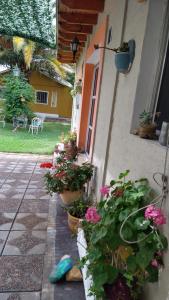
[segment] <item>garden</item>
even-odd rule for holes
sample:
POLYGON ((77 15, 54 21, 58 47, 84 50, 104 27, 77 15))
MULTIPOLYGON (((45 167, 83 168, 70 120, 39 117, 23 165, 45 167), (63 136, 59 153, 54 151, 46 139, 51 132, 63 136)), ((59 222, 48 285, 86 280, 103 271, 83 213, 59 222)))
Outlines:
POLYGON ((67 212, 68 218, 68 225, 72 234, 77 234, 77 242, 80 259, 78 264, 74 265, 70 256, 62 257, 58 264, 55 265, 49 277, 50 283, 56 283, 63 279, 75 268, 82 271, 85 290, 86 295, 86 299, 95 300, 105 299, 110 300, 142 300, 144 287, 149 283, 154 283, 159 281, 159 273, 164 269, 163 257, 168 247, 167 239, 163 232, 162 227, 166 222, 166 218, 162 208, 163 199, 163 195, 156 195, 146 178, 141 178, 133 180, 128 179, 130 175, 129 170, 120 173, 116 179, 112 179, 109 184, 100 188, 101 198, 99 202, 93 200, 93 196, 90 192, 90 181, 93 175, 94 166, 87 162, 78 165, 75 157, 70 149, 75 147, 70 134, 69 138, 63 141, 64 147, 60 150, 56 147, 57 158, 55 163, 51 163, 47 162, 41 163, 41 168, 46 168, 47 171, 44 177, 47 191, 52 195, 59 194, 63 203, 62 208, 67 212))
POLYGON ((30 108, 29 104, 34 101, 35 95, 34 91, 32 87, 28 82, 23 73, 19 76, 15 76, 12 74, 3 77, 2 82, 3 80, 2 98, 6 100, 1 101, 0 120, 0 151, 3 152, 28 153, 41 154, 50 154, 53 152, 55 144, 59 141, 60 134, 67 133, 70 129, 70 125, 57 122, 43 122, 43 129, 41 124, 34 124, 34 128, 30 127, 32 119, 36 117, 30 108))
POLYGON ((70 129, 70 124, 65 124, 58 122, 45 122, 44 125, 43 131, 38 133, 37 135, 29 133, 27 129, 23 128, 19 128, 15 133, 13 130, 13 125, 8 122, 4 128, 0 125, 0 152, 9 152, 22 153, 45 154, 50 154, 53 152, 55 145, 59 140, 62 133, 67 133, 70 129))

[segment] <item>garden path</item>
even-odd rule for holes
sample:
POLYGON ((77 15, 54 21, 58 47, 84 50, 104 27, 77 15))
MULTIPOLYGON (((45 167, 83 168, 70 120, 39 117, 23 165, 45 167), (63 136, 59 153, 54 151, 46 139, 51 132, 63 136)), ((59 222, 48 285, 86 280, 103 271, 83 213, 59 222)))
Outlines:
POLYGON ((43 174, 45 171, 39 168, 39 162, 44 160, 44 156, 33 155, 7 154, 0 153, 0 300, 40 300, 41 294, 43 271, 43 263, 46 246, 47 226, 49 203, 49 195, 46 194, 43 184, 43 174))
POLYGON ((85 300, 83 285, 82 283, 67 283, 63 282, 56 285, 51 285, 48 281, 48 276, 55 261, 59 261, 61 256, 65 254, 70 254, 76 261, 78 256, 77 252, 76 239, 72 239, 67 226, 67 218, 61 207, 60 198, 50 198, 44 188, 43 174, 47 171, 39 167, 41 161, 50 161, 51 157, 42 155, 18 154, 0 153, 0 300, 68 300, 71 298, 75 300, 85 300))

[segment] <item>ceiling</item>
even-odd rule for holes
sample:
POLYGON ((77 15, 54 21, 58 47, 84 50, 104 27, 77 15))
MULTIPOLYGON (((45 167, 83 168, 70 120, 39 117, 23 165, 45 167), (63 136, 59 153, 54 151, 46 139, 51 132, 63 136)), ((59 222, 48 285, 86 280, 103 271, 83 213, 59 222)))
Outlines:
POLYGON ((73 55, 70 49, 70 43, 76 35, 79 40, 80 44, 79 49, 76 55, 77 60, 87 40, 87 36, 92 33, 93 26, 97 24, 98 14, 104 10, 104 0, 59 0, 58 9, 58 52, 57 57, 60 62, 65 63, 73 63, 73 55))

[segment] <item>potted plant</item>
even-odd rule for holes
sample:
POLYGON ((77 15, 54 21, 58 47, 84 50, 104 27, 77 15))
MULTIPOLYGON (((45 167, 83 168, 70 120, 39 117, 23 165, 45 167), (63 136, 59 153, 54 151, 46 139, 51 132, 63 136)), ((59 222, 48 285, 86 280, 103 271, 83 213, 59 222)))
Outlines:
POLYGON ((78 94, 81 94, 82 92, 82 81, 80 78, 79 81, 75 83, 74 88, 70 91, 72 92, 70 92, 72 97, 74 97, 78 94))
POLYGON ((77 148, 76 144, 77 136, 76 132, 70 132, 66 135, 62 134, 61 138, 59 139, 61 139, 61 143, 65 144, 64 145, 64 150, 68 158, 73 159, 75 159, 77 155, 77 148))
POLYGON ((123 42, 121 46, 119 48, 115 49, 114 48, 115 54, 115 64, 118 71, 122 73, 126 73, 128 71, 130 63, 131 62, 128 43, 123 42))
POLYGON ((153 139, 155 136, 155 131, 157 126, 154 122, 153 124, 153 114, 151 112, 147 112, 144 110, 139 116, 140 122, 140 126, 138 132, 139 136, 142 138, 146 138, 153 139))
POLYGON ((50 194, 55 193, 59 193, 62 200, 64 204, 70 205, 73 202, 79 199, 79 198, 82 194, 84 188, 84 184, 88 182, 91 178, 93 174, 93 166, 89 163, 83 163, 81 166, 76 164, 72 163, 72 161, 68 160, 63 156, 59 157, 58 157, 56 161, 56 165, 54 169, 50 169, 45 175, 45 181, 47 190, 50 194))
POLYGON ((72 233, 77 234, 78 228, 81 222, 84 218, 87 210, 91 205, 91 199, 89 198, 85 199, 82 197, 76 201, 71 204, 72 205, 68 207, 64 207, 64 210, 66 210, 68 215, 68 225, 72 233))
POLYGON ((158 281, 159 270, 163 265, 163 254, 167 247, 167 240, 160 230, 160 226, 166 223, 166 220, 161 209, 154 204, 150 204, 153 200, 151 190, 146 179, 141 179, 136 181, 126 180, 128 171, 120 174, 117 180, 112 180, 109 187, 105 187, 101 190, 104 196, 93 211, 89 208, 86 214, 86 220, 82 224, 87 242, 87 251, 81 261, 82 268, 87 268, 87 276, 91 276, 91 281, 90 294, 95 297, 92 299, 127 300, 135 300, 139 299, 142 289, 147 282, 154 282, 158 281))

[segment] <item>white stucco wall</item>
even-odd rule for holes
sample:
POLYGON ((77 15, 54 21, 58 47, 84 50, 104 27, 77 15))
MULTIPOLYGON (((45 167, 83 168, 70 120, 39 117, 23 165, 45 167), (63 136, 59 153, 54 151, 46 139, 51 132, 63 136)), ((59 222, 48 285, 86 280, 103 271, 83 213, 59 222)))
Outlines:
MULTIPOLYGON (((163 167, 165 156, 165 147, 161 147, 157 142, 147 141, 131 134, 130 131, 138 78, 140 70, 140 64, 142 53, 142 49, 145 33, 149 4, 149 0, 142 5, 133 0, 129 0, 123 41, 127 41, 133 37, 136 42, 136 54, 133 66, 130 73, 126 75, 121 74, 117 77, 111 52, 106 51, 105 58, 98 116, 95 142, 93 159, 93 163, 98 166, 98 179, 97 194, 99 195, 98 187, 104 182, 103 169, 107 158, 107 166, 105 172, 105 183, 109 183, 110 179, 117 176, 120 172, 126 169, 131 169, 130 178, 147 177, 154 188, 158 190, 157 186, 154 182, 152 178, 154 172, 163 172, 163 167), (109 139, 110 145, 106 152, 107 139, 109 127, 110 133, 109 139)), ((165 267, 160 277, 159 283, 151 285, 147 290, 145 298, 149 300, 169 300, 169 287, 167 279, 169 274, 169 255, 166 253, 165 262, 165 267)), ((109 26, 112 25, 113 31, 113 38, 110 47, 118 46, 120 40, 122 16, 123 16, 124 1, 112 1, 111 18, 110 16, 109 26), (117 7, 118 13, 116 11, 117 7)), ((165 210, 168 217, 169 206, 167 202, 165 210)), ((168 224, 165 229, 166 234, 169 236, 168 224)), ((169 175, 169 167, 167 171, 169 175)))
MULTIPOLYGON (((154 172, 163 172, 163 167, 166 148, 159 145, 158 142, 145 140, 130 134, 133 117, 133 112, 135 108, 135 103, 142 100, 137 98, 138 83, 141 67, 141 59, 143 55, 146 29, 150 4, 154 2, 159 3, 165 8, 167 0, 148 0, 139 4, 137 0, 128 0, 128 5, 126 14, 125 16, 126 0, 105 0, 105 8, 104 13, 100 14, 98 24, 93 31, 93 36, 105 16, 109 15, 109 28, 112 27, 112 40, 108 47, 118 47, 122 40, 127 41, 134 38, 136 42, 136 53, 134 63, 131 70, 127 75, 117 74, 114 64, 114 54, 109 51, 105 51, 104 63, 97 119, 95 140, 92 161, 98 168, 96 193, 99 200, 99 187, 103 184, 108 183, 112 178, 117 176, 122 171, 129 169, 131 178, 147 177, 155 190, 159 190, 152 178, 154 172)), ((167 253, 165 257, 165 267, 160 277, 158 284, 149 285, 146 292, 145 300, 169 300, 169 287, 168 283, 169 271, 169 254, 167 253)), ((157 48, 154 51, 158 52, 159 45, 158 42, 161 33, 161 29, 157 28, 156 37, 154 32, 153 38, 157 48)), ((169 199, 168 197, 165 208, 167 218, 169 214, 169 199)), ((85 50, 78 65, 77 70, 81 69, 81 63, 84 59, 85 55, 85 50)), ((169 238, 169 217, 168 223, 165 227, 165 232, 169 238)), ((150 86, 147 84, 149 96, 151 93, 150 86)), ((167 174, 169 174, 169 161, 167 167, 167 174)), ((150 62, 147 57, 147 64, 150 62)), ((153 86, 152 81, 150 77, 151 85, 153 86)), ((151 55, 151 50, 147 55, 151 55)), ((144 101, 146 91, 144 91, 144 101)), ((150 46, 152 41, 150 39, 150 46)))

